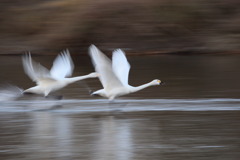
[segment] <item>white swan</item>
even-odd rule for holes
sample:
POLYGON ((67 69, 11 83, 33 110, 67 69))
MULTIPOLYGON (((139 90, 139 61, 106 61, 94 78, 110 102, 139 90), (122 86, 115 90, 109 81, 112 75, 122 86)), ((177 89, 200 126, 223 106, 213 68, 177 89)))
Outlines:
POLYGON ((89 49, 89 53, 92 59, 95 69, 96 72, 99 73, 99 79, 103 86, 103 89, 98 90, 92 93, 92 95, 99 95, 105 97, 106 97, 110 100, 112 100, 116 97, 131 93, 136 92, 150 86, 156 85, 160 85, 161 81, 157 79, 145 84, 141 85, 137 87, 131 86, 128 83, 128 78, 130 67, 130 65, 127 60, 124 52, 120 49, 115 50, 113 53, 112 57, 112 61, 99 50, 96 46, 92 45, 91 45, 89 49))
POLYGON ((88 74, 88 75, 66 78, 67 76, 71 76, 73 71, 74 66, 68 50, 66 50, 57 56, 53 63, 53 65, 50 71, 41 65, 41 64, 37 63, 31 59, 31 57, 30 53, 25 55, 22 59, 24 71, 37 85, 28 89, 24 90, 23 93, 27 93, 42 94, 46 97, 50 92, 58 90, 68 85, 77 81, 89 78, 94 78, 98 76, 96 72, 88 74))

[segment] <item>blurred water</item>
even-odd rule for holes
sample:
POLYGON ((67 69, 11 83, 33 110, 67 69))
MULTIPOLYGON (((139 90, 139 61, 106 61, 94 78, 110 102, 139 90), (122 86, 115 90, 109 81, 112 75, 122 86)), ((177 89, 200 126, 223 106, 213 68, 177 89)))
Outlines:
MULTIPOLYGON (((63 95, 64 99, 58 100, 30 95, 22 97, 4 98, 5 94, 1 94, 0 109, 0 157, 4 160, 16 159, 21 160, 31 160, 36 159, 47 160, 58 159, 69 160, 73 159, 96 160, 143 160, 147 159, 156 160, 167 160, 190 159, 199 160, 206 159, 231 160, 239 159, 240 155, 240 115, 240 95, 239 74, 240 60, 239 56, 158 56, 128 57, 132 67, 130 73, 130 84, 140 85, 158 77, 167 84, 163 86, 152 87, 134 94, 119 98, 112 102, 100 97, 91 97, 88 92, 102 87, 97 79, 91 79, 73 84, 53 94, 56 95, 63 95)), ((2 85, 9 83, 25 89, 34 85, 23 72, 21 64, 21 57, 17 56, 13 57, 3 56, 0 60, 0 78, 2 85)), ((75 75, 83 75, 93 71, 89 57, 74 57, 75 67, 75 75)), ((35 56, 34 59, 49 67, 55 57, 39 57, 35 56)), ((0 93, 4 93, 7 88, 2 88, 0 93)))

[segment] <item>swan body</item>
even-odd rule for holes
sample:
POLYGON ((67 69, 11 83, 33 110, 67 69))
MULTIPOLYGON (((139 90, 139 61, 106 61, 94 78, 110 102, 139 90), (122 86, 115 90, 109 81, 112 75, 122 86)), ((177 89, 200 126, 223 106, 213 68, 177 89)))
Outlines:
POLYGON ((74 66, 68 50, 66 50, 57 56, 53 63, 53 65, 50 71, 41 65, 41 64, 37 63, 31 59, 31 56, 32 55, 28 54, 22 57, 23 67, 25 72, 37 85, 28 89, 24 90, 23 93, 28 93, 41 94, 45 96, 46 96, 51 92, 58 90, 68 85, 77 81, 89 78, 94 78, 98 76, 98 74, 94 72, 87 75, 68 78, 68 76, 71 76, 73 71, 74 66))
POLYGON ((95 68, 95 71, 100 75, 99 77, 100 81, 103 86, 103 89, 98 90, 92 93, 92 95, 99 95, 107 98, 110 100, 112 100, 117 97, 128 94, 136 92, 148 87, 161 84, 161 81, 157 79, 145 84, 135 87, 128 84, 128 78, 130 69, 130 65, 128 62, 124 52, 120 49, 115 50, 113 53, 112 57, 112 61, 105 55, 95 46, 91 45, 89 49, 89 53, 95 68))

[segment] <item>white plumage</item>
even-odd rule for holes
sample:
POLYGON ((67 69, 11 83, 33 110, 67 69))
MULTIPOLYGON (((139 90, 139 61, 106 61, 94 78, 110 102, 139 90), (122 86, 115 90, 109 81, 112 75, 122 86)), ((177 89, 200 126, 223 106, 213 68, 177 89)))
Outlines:
POLYGON ((100 81, 103 86, 103 89, 101 89, 92 93, 94 95, 96 94, 101 96, 106 97, 112 100, 116 97, 127 94, 131 93, 136 92, 150 86, 156 85, 160 85, 161 81, 157 79, 150 82, 137 87, 132 86, 128 84, 128 79, 130 67, 130 65, 128 62, 124 52, 120 49, 118 49, 113 52, 112 61, 105 55, 95 46, 91 45, 89 49, 89 53, 92 59, 93 64, 95 68, 95 71, 100 75, 99 77, 100 81))
POLYGON ((22 60, 25 73, 38 85, 35 86, 25 90, 24 93, 29 93, 42 94, 46 97, 50 92, 58 90, 74 82, 88 78, 94 78, 98 76, 97 73, 91 73, 87 75, 68 78, 67 77, 71 76, 73 71, 74 66, 69 52, 70 51, 66 50, 57 56, 53 63, 53 65, 50 71, 39 63, 36 63, 36 62, 32 60, 31 55, 30 53, 23 56, 22 60))

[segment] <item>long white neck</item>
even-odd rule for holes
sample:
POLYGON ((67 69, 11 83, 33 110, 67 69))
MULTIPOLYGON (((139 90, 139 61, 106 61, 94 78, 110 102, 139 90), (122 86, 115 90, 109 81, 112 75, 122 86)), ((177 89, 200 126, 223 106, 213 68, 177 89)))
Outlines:
POLYGON ((88 74, 89 75, 79 76, 75 77, 67 78, 66 79, 69 84, 72 83, 73 83, 77 81, 83 80, 89 78, 94 78, 92 75, 88 74))
POLYGON ((156 85, 151 82, 148 83, 135 87, 131 87, 131 92, 136 92, 151 86, 156 85))

